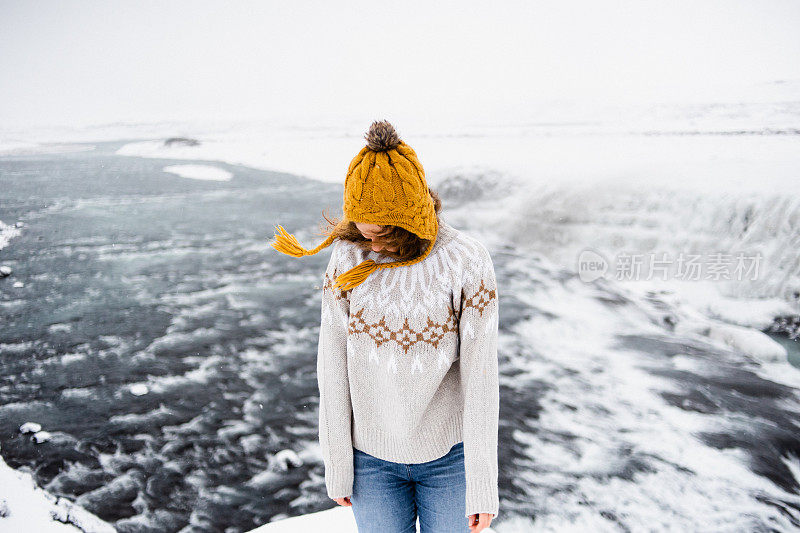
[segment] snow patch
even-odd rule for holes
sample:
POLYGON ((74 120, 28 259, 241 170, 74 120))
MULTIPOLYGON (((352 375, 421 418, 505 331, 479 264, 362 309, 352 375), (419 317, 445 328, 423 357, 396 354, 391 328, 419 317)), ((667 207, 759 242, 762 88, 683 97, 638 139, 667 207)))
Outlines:
POLYGON ((13 225, 9 225, 0 220, 0 251, 8 244, 11 239, 20 235, 20 229, 22 226, 21 224, 13 225))
POLYGON ((216 181, 228 181, 232 179, 233 174, 223 169, 217 167, 206 165, 198 165, 188 164, 186 165, 171 165, 163 168, 164 172, 172 173, 185 178, 216 181))
POLYGON ((292 467, 297 467, 302 466, 303 462, 295 451, 291 449, 283 449, 275 454, 273 458, 274 459, 274 463, 278 469, 285 471, 292 467))
POLYGON ((52 439, 52 433, 45 431, 38 431, 32 436, 37 444, 42 444, 40 443, 46 442, 52 439))
POLYGON ((708 337, 723 342, 728 346, 763 361, 770 361, 775 362, 786 361, 788 355, 786 349, 767 335, 759 331, 749 328, 727 324, 714 324, 709 328, 708 337))
POLYGON ((129 391, 136 396, 141 396, 147 394, 149 391, 147 385, 140 383, 134 384, 129 387, 129 391))
POLYGON ((19 431, 24 434, 31 433, 35 433, 40 432, 42 428, 40 424, 33 422, 26 422, 20 426, 19 431))
POLYGON ((37 487, 30 473, 12 470, 0 456, 0 519, 0 530, 12 532, 30 531, 40 533, 75 533, 81 531, 85 533, 114 533, 114 527, 77 505, 64 498, 58 498, 37 487))
MULTIPOLYGON (((357 533, 357 527, 351 507, 338 506, 331 509, 288 518, 283 515, 279 515, 271 522, 251 531, 251 533, 292 533, 308 531, 324 531, 328 533, 357 533)), ((529 531, 530 521, 524 522, 516 522, 510 527, 499 528, 495 529, 491 528, 484 529, 484 533, 515 533, 525 531, 529 531)), ((419 522, 417 522, 416 531, 419 531, 419 522)))

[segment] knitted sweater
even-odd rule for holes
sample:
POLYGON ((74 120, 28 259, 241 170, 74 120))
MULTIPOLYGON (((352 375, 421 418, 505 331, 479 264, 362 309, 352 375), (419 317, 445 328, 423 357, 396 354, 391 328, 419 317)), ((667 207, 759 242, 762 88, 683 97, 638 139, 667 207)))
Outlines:
POLYGON ((335 241, 323 284, 317 368, 320 395, 319 418, 319 439, 325 466, 326 487, 329 498, 351 496, 354 481, 353 448, 395 463, 423 463, 445 456, 452 446, 463 441, 466 478, 466 516, 477 513, 498 514, 498 440, 499 394, 497 345, 498 327, 498 298, 493 263, 485 245, 440 220, 439 233, 430 254, 417 264, 375 271, 363 283, 345 292, 331 287, 337 275, 370 258, 380 263, 395 260, 360 248, 349 241, 335 241))

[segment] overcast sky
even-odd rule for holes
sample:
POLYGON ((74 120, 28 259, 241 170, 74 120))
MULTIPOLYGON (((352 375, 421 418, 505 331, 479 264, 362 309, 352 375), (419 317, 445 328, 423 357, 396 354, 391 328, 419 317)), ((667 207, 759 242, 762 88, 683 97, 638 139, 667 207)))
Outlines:
POLYGON ((18 1, 0 0, 0 123, 7 125, 57 124, 307 115, 318 113, 464 113, 522 108, 529 102, 553 99, 656 101, 721 98, 738 87, 782 79, 800 79, 800 3, 794 0, 613 2, 589 1, 430 2, 246 1, 18 1))

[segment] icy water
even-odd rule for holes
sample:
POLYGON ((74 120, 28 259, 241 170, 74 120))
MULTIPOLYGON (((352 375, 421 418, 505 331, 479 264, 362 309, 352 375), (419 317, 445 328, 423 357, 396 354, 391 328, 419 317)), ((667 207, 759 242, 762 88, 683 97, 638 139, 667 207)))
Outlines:
POLYGON ((789 339, 786 335, 774 334, 770 334, 770 337, 787 349, 787 361, 793 366, 800 369, 800 338, 794 339, 789 339))
MULTIPOLYGON (((322 238, 313 234, 323 209, 335 214, 341 200, 341 187, 223 163, 208 163, 234 173, 228 182, 191 180, 162 172, 164 166, 188 162, 114 156, 122 142, 100 144, 90 152, 0 158, 0 221, 25 223, 21 234, 0 251, 0 262, 13 267, 14 275, 0 281, 0 444, 3 457, 11 466, 32 468, 41 487, 76 500, 123 531, 243 532, 272 519, 329 508, 317 442, 316 346, 319 320, 318 286, 329 253, 294 260, 268 247, 276 222, 290 228, 304 245, 313 245, 322 238), (39 422, 53 437, 42 444, 18 429, 23 422, 39 422)), ((491 248, 500 290, 500 516, 494 524, 498 531, 787 531, 800 527, 800 405, 797 388, 769 378, 768 366, 750 354, 725 348, 701 335, 675 334, 675 325, 692 317, 658 291, 640 296, 611 281, 581 282, 573 270, 501 243, 491 248)), ((457 228, 483 207, 468 203, 442 213, 457 228)), ((450 206, 473 184, 452 181, 442 199, 450 206)))
MULTIPOLYGON (((2 328, 0 351, 0 442, 3 456, 12 467, 33 467, 38 483, 57 494, 72 497, 122 530, 138 530, 139 524, 151 524, 160 531, 178 531, 191 520, 198 531, 247 530, 292 507, 293 514, 330 506, 322 487, 323 470, 315 458, 317 397, 315 377, 319 277, 329 254, 294 260, 269 248, 274 223, 315 229, 321 209, 337 208, 342 188, 279 174, 222 164, 235 176, 230 182, 197 181, 165 173, 160 169, 174 162, 113 156, 120 143, 108 143, 90 152, 5 158, 0 159, 0 220, 26 223, 21 235, 0 252, 2 263, 13 267, 13 276, 0 281, 2 328), (17 427, 32 420, 54 435, 51 441, 37 445, 17 427), (273 456, 282 449, 296 450, 305 463, 286 470, 273 456), (271 471, 282 472, 278 476, 256 475, 271 471)), ((297 233, 309 243, 317 237, 297 233)))

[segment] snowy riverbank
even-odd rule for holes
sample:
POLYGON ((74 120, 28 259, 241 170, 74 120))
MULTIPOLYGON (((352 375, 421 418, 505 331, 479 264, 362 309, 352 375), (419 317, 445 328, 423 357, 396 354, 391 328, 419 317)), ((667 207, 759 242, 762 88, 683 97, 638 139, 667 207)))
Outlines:
POLYGON ((11 469, 0 456, 0 519, 0 531, 14 532, 59 533, 81 532, 88 533, 111 533, 115 531, 113 527, 80 507, 63 498, 57 498, 38 488, 29 473, 11 469))

